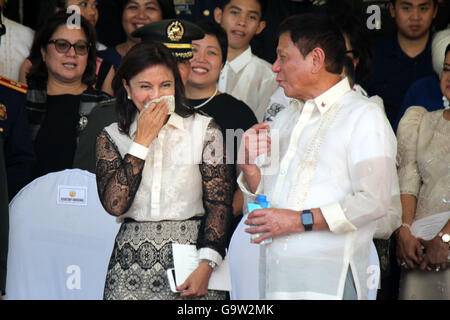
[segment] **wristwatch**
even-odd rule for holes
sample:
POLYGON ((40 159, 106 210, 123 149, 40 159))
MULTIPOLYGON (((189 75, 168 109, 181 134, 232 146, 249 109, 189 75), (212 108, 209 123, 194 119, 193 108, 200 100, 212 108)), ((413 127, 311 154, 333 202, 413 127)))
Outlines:
POLYGON ((199 261, 207 264, 214 270, 217 266, 217 265, 214 261, 206 259, 202 259, 199 261))
POLYGON ((442 232, 441 231, 438 235, 443 243, 448 244, 449 244, 450 240, 450 235, 446 233, 442 232))
POLYGON ((312 212, 309 210, 305 210, 301 213, 301 217, 303 228, 304 226, 305 231, 311 231, 314 223, 313 216, 312 212))

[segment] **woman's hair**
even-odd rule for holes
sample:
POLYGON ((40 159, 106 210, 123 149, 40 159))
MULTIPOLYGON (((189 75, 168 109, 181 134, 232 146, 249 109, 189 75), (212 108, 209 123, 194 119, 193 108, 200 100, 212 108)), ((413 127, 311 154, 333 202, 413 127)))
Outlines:
POLYGON ((68 0, 57 0, 55 1, 56 3, 56 8, 59 9, 66 9, 67 7, 68 0))
MULTIPOLYGON (((27 84, 36 88, 46 88, 48 77, 48 72, 46 64, 43 60, 41 48, 46 48, 50 39, 59 27, 67 24, 67 22, 72 20, 74 15, 63 12, 59 12, 50 18, 36 33, 28 58, 32 64, 30 71, 27 75, 27 84)), ((82 77, 82 82, 87 85, 92 85, 96 80, 96 35, 95 30, 89 21, 82 16, 80 16, 81 28, 86 36, 86 40, 90 46, 87 59, 87 65, 82 77)))
POLYGON ((339 27, 344 36, 347 37, 352 49, 352 53, 354 57, 359 59, 358 63, 354 70, 355 76, 355 82, 359 84, 364 83, 371 71, 372 61, 372 50, 371 45, 367 38, 367 36, 363 33, 364 27, 360 20, 353 15, 349 14, 336 16, 334 20, 339 27))
POLYGON ((195 23, 204 31, 205 35, 209 35, 214 36, 217 40, 220 46, 222 54, 222 62, 224 66, 225 64, 227 59, 228 43, 227 34, 225 30, 218 24, 208 20, 205 20, 195 23))
POLYGON ((188 117, 194 113, 192 109, 186 107, 185 102, 184 86, 179 73, 177 62, 170 50, 160 43, 144 42, 136 45, 131 49, 123 59, 112 82, 112 86, 116 100, 116 110, 118 121, 118 126, 120 131, 128 135, 130 127, 138 110, 133 101, 128 99, 127 92, 123 84, 124 79, 129 86, 131 79, 141 72, 150 67, 155 66, 162 65, 166 67, 173 73, 175 81, 175 113, 183 117, 188 117))
POLYGON ((445 53, 445 57, 447 54, 450 50, 450 43, 449 43, 446 48, 445 53))
POLYGON ((45 1, 40 1, 39 8, 39 10, 37 14, 37 21, 36 26, 37 26, 36 30, 39 30, 49 18, 53 16, 55 13, 66 9, 68 0, 47 0, 45 1))
MULTIPOLYGON (((176 17, 175 10, 173 2, 173 0, 157 0, 162 12, 162 19, 171 19, 176 17)), ((120 15, 120 17, 122 17, 125 6, 132 0, 122 0, 121 2, 121 6, 119 11, 120 15)))

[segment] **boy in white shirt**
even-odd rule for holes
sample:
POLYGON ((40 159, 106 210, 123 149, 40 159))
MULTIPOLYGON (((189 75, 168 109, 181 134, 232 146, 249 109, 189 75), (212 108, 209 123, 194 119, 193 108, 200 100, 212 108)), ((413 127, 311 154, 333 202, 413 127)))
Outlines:
POLYGON ((271 64, 263 60, 252 54, 250 46, 250 42, 254 35, 260 34, 266 25, 263 19, 263 15, 266 4, 265 0, 224 0, 219 2, 219 6, 215 9, 214 14, 215 21, 221 25, 227 33, 228 37, 228 52, 227 61, 218 82, 218 89, 223 92, 230 94, 246 103, 252 109, 256 116, 258 121, 262 121, 266 109, 271 96, 278 86, 275 73, 271 69, 271 64))

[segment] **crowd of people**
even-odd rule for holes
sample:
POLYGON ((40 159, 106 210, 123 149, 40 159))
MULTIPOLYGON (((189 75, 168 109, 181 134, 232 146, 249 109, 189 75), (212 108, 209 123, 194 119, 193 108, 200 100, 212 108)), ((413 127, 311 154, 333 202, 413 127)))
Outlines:
MULTIPOLYGON (((450 299, 450 105, 450 21, 439 31, 433 23, 444 4, 437 0, 390 0, 387 7, 396 31, 375 46, 367 37, 365 18, 355 16, 344 2, 299 0, 274 1, 256 0, 221 0, 203 10, 200 0, 195 10, 209 19, 183 15, 172 0, 114 0, 123 37, 113 46, 102 45, 95 27, 102 13, 96 0, 61 0, 44 7, 39 27, 34 31, 0 15, 0 296, 6 296, 8 244, 9 223, 8 204, 27 184, 50 173, 79 168, 96 176, 98 197, 104 209, 120 223, 109 263, 105 264, 104 300, 138 299, 304 299, 379 300, 450 299), (175 267, 171 249, 173 244, 196 245, 199 264, 175 290, 169 286, 167 270, 175 267), (230 292, 208 288, 212 273, 227 259, 232 286, 230 292), (271 207, 249 211, 248 204, 257 201, 259 195, 266 195, 271 207), (79 24, 75 29, 69 23, 76 14, 79 24)), ((0 10, 5 8, 4 0, 0 0, 0 10)))

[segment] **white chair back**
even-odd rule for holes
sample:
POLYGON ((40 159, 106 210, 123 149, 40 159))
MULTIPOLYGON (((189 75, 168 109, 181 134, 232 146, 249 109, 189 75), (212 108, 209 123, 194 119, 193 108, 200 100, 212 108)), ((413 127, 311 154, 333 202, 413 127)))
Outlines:
POLYGON ((120 226, 103 208, 98 198, 95 174, 78 169, 72 169, 48 174, 33 181, 25 187, 14 197, 9 206, 10 220, 9 250, 7 268, 6 294, 5 299, 93 300, 102 299, 107 268, 114 243, 114 239, 120 226))

